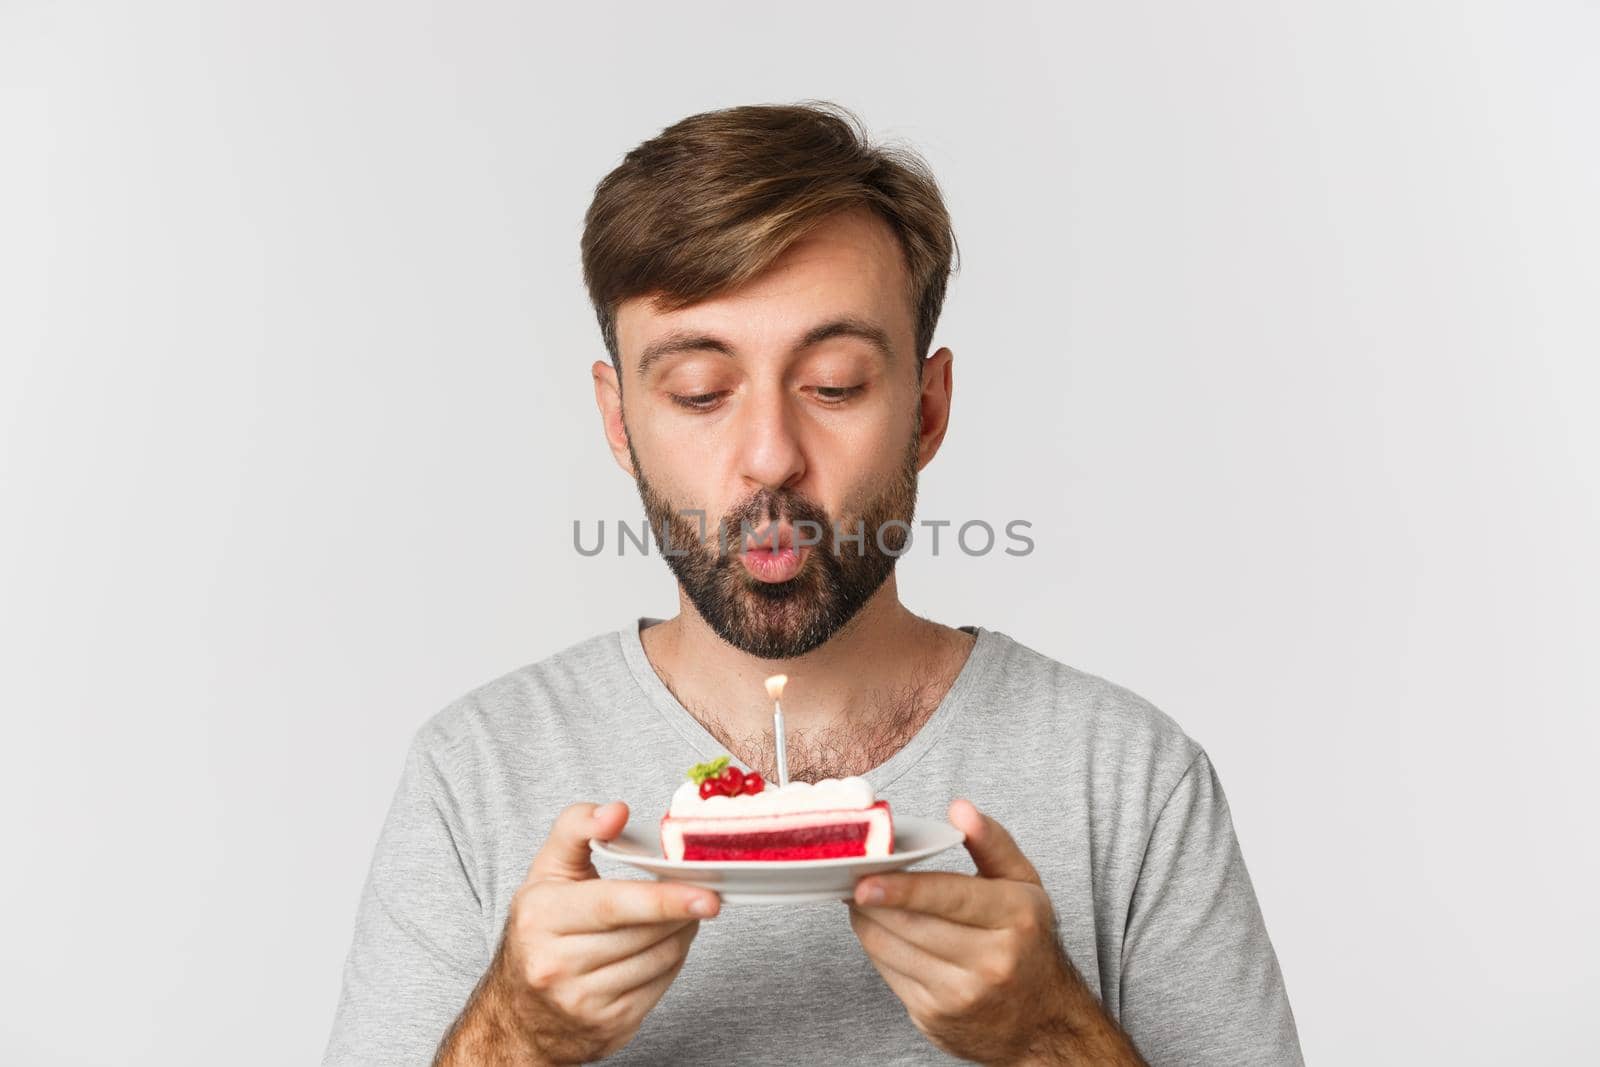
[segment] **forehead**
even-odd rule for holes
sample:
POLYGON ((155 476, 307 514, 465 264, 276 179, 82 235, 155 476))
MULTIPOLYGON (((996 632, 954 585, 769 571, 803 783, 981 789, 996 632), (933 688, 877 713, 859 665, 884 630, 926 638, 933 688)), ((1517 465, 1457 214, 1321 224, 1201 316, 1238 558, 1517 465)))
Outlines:
POLYGON ((737 348, 790 344, 820 322, 846 317, 880 325, 896 352, 909 352, 915 343, 908 274, 901 245, 887 222, 865 208, 831 217, 788 248, 767 270, 738 288, 669 313, 656 308, 648 297, 629 298, 618 305, 616 316, 618 346, 624 362, 635 367, 642 351, 656 340, 688 329, 726 337, 737 348))

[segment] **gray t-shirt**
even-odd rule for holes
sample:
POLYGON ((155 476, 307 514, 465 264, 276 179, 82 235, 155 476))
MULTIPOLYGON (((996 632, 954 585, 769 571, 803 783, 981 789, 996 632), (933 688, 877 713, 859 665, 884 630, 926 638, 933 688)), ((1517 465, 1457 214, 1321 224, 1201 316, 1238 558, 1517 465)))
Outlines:
MULTIPOLYGON (((941 817, 955 796, 964 796, 1006 826, 1039 872, 1056 908, 1064 947, 1083 977, 1153 1065, 1302 1064, 1293 1015, 1215 771, 1205 752, 1168 717, 1131 692, 1052 660, 997 631, 969 625, 977 642, 947 696, 908 745, 864 776, 897 812, 941 817)), ((638 630, 659 620, 640 619, 618 631, 598 635, 480 687, 436 715, 415 736, 363 890, 325 1066, 427 1064, 494 953, 512 897, 557 813, 570 802, 625 799, 635 819, 656 820, 689 766, 726 751, 669 692, 645 656, 638 630)), ((915 1064, 955 1062, 923 1039, 855 940, 842 902, 782 907, 728 905, 701 929, 680 974, 631 1043, 609 1062, 632 1064, 706 1063, 915 1064)), ((953 849, 916 869, 974 872, 965 850, 953 849)), ((630 868, 601 861, 605 877, 643 877, 630 868)))

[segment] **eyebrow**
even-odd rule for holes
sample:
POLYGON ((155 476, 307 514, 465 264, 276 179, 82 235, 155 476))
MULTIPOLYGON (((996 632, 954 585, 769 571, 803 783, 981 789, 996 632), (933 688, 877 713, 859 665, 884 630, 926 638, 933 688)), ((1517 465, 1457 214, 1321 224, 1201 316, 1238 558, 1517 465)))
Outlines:
MULTIPOLYGON (((793 350, 799 352, 836 337, 855 337, 867 342, 886 360, 892 359, 892 349, 887 331, 873 322, 855 316, 843 316, 817 325, 807 332, 793 350)), ((639 361, 638 374, 641 378, 654 363, 670 355, 690 351, 715 351, 732 358, 737 352, 730 343, 714 335, 690 330, 672 332, 645 346, 639 361)))

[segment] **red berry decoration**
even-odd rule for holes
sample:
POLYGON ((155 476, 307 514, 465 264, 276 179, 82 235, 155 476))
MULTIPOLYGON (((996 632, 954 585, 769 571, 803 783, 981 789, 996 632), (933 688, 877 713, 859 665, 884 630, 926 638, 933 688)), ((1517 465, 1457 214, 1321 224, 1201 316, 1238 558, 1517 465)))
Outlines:
POLYGON ((753 773, 747 774, 740 769, 731 765, 731 756, 723 755, 710 761, 694 765, 688 772, 689 779, 697 784, 699 796, 703 799, 719 796, 736 797, 760 792, 765 786, 759 774, 753 773))

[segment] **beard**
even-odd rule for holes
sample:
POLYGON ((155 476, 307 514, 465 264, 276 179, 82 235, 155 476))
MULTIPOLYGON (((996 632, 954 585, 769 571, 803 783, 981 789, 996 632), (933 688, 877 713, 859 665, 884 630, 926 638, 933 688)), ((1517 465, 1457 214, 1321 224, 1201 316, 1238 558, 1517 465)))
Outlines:
POLYGON ((629 440, 636 482, 651 529, 673 574, 707 624, 725 641, 744 652, 766 660, 798 657, 822 645, 852 620, 893 571, 897 558, 908 548, 917 490, 918 431, 914 431, 897 473, 836 524, 823 507, 797 491, 762 488, 727 511, 714 530, 693 511, 667 497, 649 483, 629 440), (797 539, 815 539, 795 576, 780 582, 762 582, 748 572, 738 557, 747 530, 759 534, 767 523, 782 521, 792 525, 797 539))

